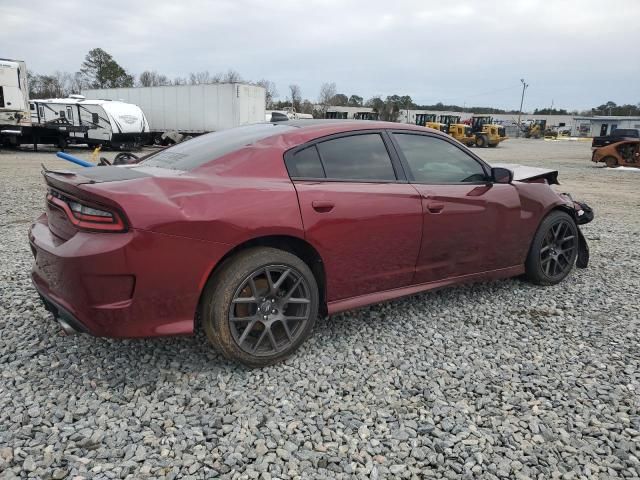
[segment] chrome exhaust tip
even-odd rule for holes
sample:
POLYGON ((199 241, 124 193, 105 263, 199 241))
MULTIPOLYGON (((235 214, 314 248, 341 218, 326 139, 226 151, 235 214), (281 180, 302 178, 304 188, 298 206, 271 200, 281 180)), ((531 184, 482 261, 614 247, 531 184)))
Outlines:
POLYGON ((74 335, 80 333, 62 318, 58 318, 57 320, 64 333, 67 335, 74 335))

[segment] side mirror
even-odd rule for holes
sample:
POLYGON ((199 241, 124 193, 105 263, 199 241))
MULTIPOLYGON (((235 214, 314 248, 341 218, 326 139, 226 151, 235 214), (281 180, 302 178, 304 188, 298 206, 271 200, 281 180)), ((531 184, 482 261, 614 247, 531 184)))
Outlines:
POLYGON ((499 184, 510 184, 513 180, 513 172, 509 169, 497 167, 491 169, 491 174, 493 182, 499 184))

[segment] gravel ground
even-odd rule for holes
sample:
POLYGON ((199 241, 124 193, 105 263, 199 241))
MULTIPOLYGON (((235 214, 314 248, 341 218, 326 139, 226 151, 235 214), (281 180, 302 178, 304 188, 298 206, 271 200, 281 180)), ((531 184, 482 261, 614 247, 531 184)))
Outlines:
POLYGON ((0 152, 1 228, 0 309, 0 477, 5 478, 371 478, 640 478, 640 347, 639 326, 640 256, 636 242, 640 233, 640 173, 594 168, 587 143, 510 140, 498 148, 480 151, 489 160, 559 168, 563 191, 570 191, 596 208, 597 220, 583 228, 593 250, 590 268, 576 271, 560 286, 541 288, 517 279, 443 290, 339 315, 318 323, 313 336, 296 355, 281 365, 252 371, 222 359, 208 347, 203 337, 116 341, 82 336, 64 337, 38 301, 29 279, 31 260, 26 234, 30 221, 42 211, 44 193, 39 164, 68 166, 47 153, 0 152))

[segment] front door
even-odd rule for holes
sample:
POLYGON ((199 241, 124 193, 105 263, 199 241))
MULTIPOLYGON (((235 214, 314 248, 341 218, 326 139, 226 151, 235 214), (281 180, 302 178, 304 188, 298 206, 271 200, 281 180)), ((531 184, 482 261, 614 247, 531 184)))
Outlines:
POLYGON ((424 220, 421 247, 413 283, 424 283, 514 266, 522 263, 521 253, 522 235, 510 227, 518 223, 520 212, 520 199, 515 187, 509 184, 495 184, 488 181, 490 173, 485 166, 451 140, 420 133, 395 132, 393 137, 413 186, 417 189, 421 196, 424 220))
POLYGON ((373 133, 369 132, 333 137, 310 146, 306 145, 287 155, 287 168, 297 191, 306 238, 318 251, 323 259, 327 280, 327 298, 329 302, 409 285, 414 275, 422 230, 422 205, 417 191, 410 184, 397 180, 399 166, 389 153, 390 146, 379 132, 373 133))

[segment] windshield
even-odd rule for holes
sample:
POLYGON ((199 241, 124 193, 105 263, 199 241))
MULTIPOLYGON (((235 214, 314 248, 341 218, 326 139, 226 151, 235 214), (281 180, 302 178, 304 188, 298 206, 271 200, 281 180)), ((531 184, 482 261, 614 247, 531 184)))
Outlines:
POLYGON ((228 129, 199 136, 185 142, 177 144, 154 154, 141 161, 140 165, 180 170, 191 170, 239 149, 271 136, 282 134, 295 128, 287 125, 266 123, 261 123, 228 129))

